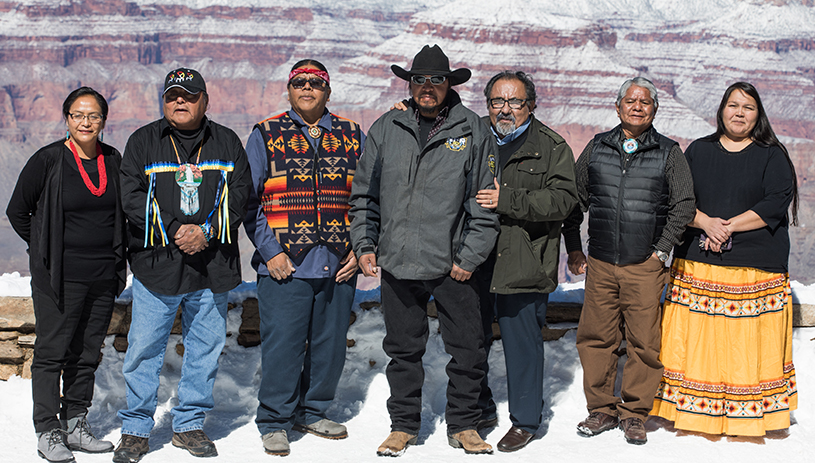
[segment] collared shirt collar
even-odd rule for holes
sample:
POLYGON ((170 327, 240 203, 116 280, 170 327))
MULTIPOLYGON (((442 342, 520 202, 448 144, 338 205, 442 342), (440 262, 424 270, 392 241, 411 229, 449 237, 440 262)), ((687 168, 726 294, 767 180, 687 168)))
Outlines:
MULTIPOLYGON (((441 129, 442 125, 446 122, 449 110, 449 106, 445 105, 438 113, 434 120, 433 125, 428 134, 428 141, 441 129)), ((418 106, 417 105, 414 110, 414 118, 418 124, 421 116, 418 106)))
MULTIPOLYGON (((445 122, 447 121, 451 108, 461 103, 460 97, 457 92, 450 88, 444 101, 443 106, 439 113, 436 117, 432 128, 428 137, 428 141, 436 134, 440 131, 445 122)), ((418 124, 420 116, 419 108, 414 99, 410 98, 408 101, 408 107, 413 110, 414 119, 418 124)))
POLYGON ((526 122, 516 129, 511 133, 507 135, 500 139, 498 135, 495 131, 491 124, 490 128, 493 134, 496 138, 497 144, 500 146, 510 143, 524 133, 526 129, 530 126, 532 119, 531 114, 526 122))
MULTIPOLYGON (((645 141, 647 136, 650 134, 651 130, 654 126, 652 125, 638 136, 634 139, 641 143, 645 141)), ((625 132, 620 127, 619 139, 620 143, 621 143, 628 139, 629 138, 625 136, 625 132)))
MULTIPOLYGON (((659 135, 653 124, 652 125, 635 138, 638 144, 637 148, 632 154, 658 146, 659 142, 658 135, 659 135)), ((607 143, 619 149, 622 156, 623 155, 622 146, 627 139, 620 124, 612 130, 612 138, 608 139, 607 143), (613 132, 618 129, 618 139, 614 141, 613 132)))
MULTIPOLYGON (((326 131, 331 131, 331 122, 330 113, 326 107, 323 114, 317 124, 318 126, 326 131)), ((299 115, 292 108, 288 112, 289 117, 299 126, 308 126, 299 115)))
POLYGON ((299 126, 301 132, 307 141, 308 140, 312 148, 316 151, 318 148, 318 143, 323 133, 327 133, 331 131, 331 119, 329 111, 325 108, 323 114, 317 124, 322 130, 321 136, 316 139, 309 135, 309 127, 297 113, 292 108, 288 112, 289 117, 299 126))

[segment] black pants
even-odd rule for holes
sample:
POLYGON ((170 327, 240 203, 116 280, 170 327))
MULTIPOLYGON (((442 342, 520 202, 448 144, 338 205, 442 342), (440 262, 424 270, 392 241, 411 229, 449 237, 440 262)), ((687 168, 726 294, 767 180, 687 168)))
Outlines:
POLYGON ((492 324, 496 319, 495 294, 490 293, 491 282, 495 263, 495 257, 492 253, 483 264, 474 272, 472 277, 478 291, 480 306, 482 326, 485 340, 485 360, 482 366, 484 372, 478 404, 478 408, 481 412, 480 420, 488 420, 497 418, 497 407, 494 401, 492 392, 488 383, 489 365, 488 360, 493 338, 492 324))
POLYGON ((116 288, 115 279, 90 282, 64 282, 60 301, 55 301, 32 284, 32 297, 36 320, 36 337, 32 367, 33 419, 36 432, 46 432, 60 426, 59 419, 67 420, 87 411, 91 404, 94 386, 94 377, 99 361, 100 351, 112 314, 116 288), (61 375, 62 377, 62 398, 59 389, 61 375))
POLYGON ((446 417, 448 435, 475 428, 475 423, 481 414, 477 404, 484 372, 481 367, 485 360, 484 341, 477 291, 472 281, 458 282, 448 276, 431 280, 399 280, 383 270, 381 284, 382 301, 386 331, 383 348, 391 360, 386 369, 391 395, 387 402, 393 430, 418 435, 421 422, 421 391, 424 379, 422 360, 428 337, 428 326, 426 306, 431 294, 435 299, 442 336, 446 351, 452 357, 446 367, 448 379, 446 417))

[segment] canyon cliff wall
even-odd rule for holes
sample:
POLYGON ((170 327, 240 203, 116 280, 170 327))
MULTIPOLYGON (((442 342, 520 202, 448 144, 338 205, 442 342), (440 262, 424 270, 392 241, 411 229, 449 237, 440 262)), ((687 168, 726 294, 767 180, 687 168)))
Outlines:
MULTIPOLYGON (((19 2, 0 1, 0 164, 0 204, 5 205, 22 166, 36 149, 65 134, 60 109, 64 96, 80 85, 90 85, 105 95, 111 106, 104 140, 122 150, 132 130, 161 116, 159 97, 164 74, 179 65, 198 69, 206 77, 211 97, 209 117, 234 129, 245 141, 255 122, 286 109, 285 79, 292 64, 302 58, 316 58, 328 66, 332 80, 331 111, 359 122, 366 128, 395 102, 407 96, 407 85, 389 71, 393 62, 405 67, 422 45, 438 43, 451 59, 451 66, 472 68, 472 80, 456 88, 466 104, 480 114, 486 114, 482 90, 489 77, 503 69, 520 69, 534 76, 538 95, 536 116, 564 136, 577 156, 591 136, 618 124, 613 105, 619 85, 630 76, 643 75, 655 82, 661 94, 655 125, 659 131, 687 145, 691 140, 712 132, 715 112, 725 87, 736 80, 749 80, 759 89, 773 126, 794 156, 801 195, 800 227, 792 230, 791 276, 797 280, 815 282, 808 269, 815 265, 815 236, 807 232, 813 225, 815 118, 815 44, 812 34, 815 12, 812 0, 690 0, 683 2, 663 0, 574 0, 504 1, 499 6, 488 0, 429 0, 336 2, 328 0, 305 0, 294 5, 280 0, 133 0, 48 1, 26 0, 19 2)), ((25 247, 3 216, 0 220, 0 271, 27 271, 25 247)))

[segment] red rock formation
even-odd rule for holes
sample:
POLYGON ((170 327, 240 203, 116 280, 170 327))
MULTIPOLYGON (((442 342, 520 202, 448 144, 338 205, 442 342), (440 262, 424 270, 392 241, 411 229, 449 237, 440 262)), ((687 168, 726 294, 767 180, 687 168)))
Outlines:
MULTIPOLYGON (((329 64, 334 92, 328 108, 359 122, 366 130, 391 104, 407 96, 406 83, 394 77, 388 64, 408 65, 421 43, 439 43, 450 52, 451 66, 472 68, 473 78, 459 89, 465 102, 480 114, 486 113, 481 90, 491 75, 508 67, 523 69, 534 77, 538 93, 537 116, 564 136, 577 156, 592 136, 616 123, 612 107, 617 86, 626 78, 638 74, 650 77, 660 89, 664 109, 657 116, 658 125, 670 114, 672 134, 686 146, 690 139, 712 131, 711 120, 725 86, 738 79, 748 79, 759 88, 777 134, 815 141, 815 39, 809 34, 798 36, 780 30, 775 38, 708 29, 703 19, 656 23, 630 21, 624 17, 581 18, 574 29, 546 27, 547 22, 521 18, 481 25, 468 18, 468 11, 456 12, 456 17, 433 17, 410 10, 411 2, 397 7, 383 2, 381 9, 347 8, 343 5, 316 8, 214 5, 196 9, 179 3, 138 4, 124 0, 93 0, 52 3, 0 2, 0 55, 0 156, 15 172, 3 174, 0 200, 5 200, 23 160, 33 152, 30 144, 63 136, 60 107, 63 97, 79 85, 90 85, 104 94, 110 102, 111 117, 105 131, 105 141, 122 149, 134 129, 161 116, 159 97, 163 74, 176 65, 196 66, 207 76, 212 118, 231 127, 245 140, 254 123, 286 108, 284 75, 295 60, 311 55, 329 64), (735 58, 749 51, 754 59, 744 64, 735 58), (248 27, 257 24, 270 24, 268 29, 248 27), (219 28, 201 28, 215 21, 219 28), (489 54, 500 47, 502 55, 489 54)), ((790 145, 798 170, 802 198, 815 199, 815 168, 810 154, 815 143, 800 140, 790 145)), ((814 258, 805 229, 794 230, 793 272, 801 275, 814 258)), ((2 267, 2 262, 20 262, 25 255, 6 256, 0 248, 0 271, 23 269, 2 267)), ((7 227, 0 226, 0 242, 20 244, 7 227)), ((815 212, 805 205, 801 213, 805 224, 815 212)), ((570 11, 550 12, 568 18, 570 11)))

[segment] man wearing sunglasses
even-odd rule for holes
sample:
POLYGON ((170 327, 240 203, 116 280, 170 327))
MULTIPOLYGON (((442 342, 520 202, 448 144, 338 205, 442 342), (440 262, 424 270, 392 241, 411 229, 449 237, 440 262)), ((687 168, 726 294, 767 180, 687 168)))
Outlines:
POLYGON ((258 273, 257 282, 262 358, 262 374, 258 395, 257 424, 266 453, 282 456, 290 454, 289 435, 292 430, 329 439, 342 439, 348 436, 346 427, 327 418, 326 413, 333 400, 345 361, 346 337, 356 285, 357 261, 350 245, 348 210, 350 186, 365 139, 359 124, 330 113, 326 106, 331 92, 329 74, 324 65, 315 60, 306 59, 295 63, 290 71, 287 92, 290 110, 264 120, 255 125, 246 146, 253 181, 245 227, 248 236, 257 248, 251 263, 258 273))
MULTIPOLYGON (((548 295, 557 287, 561 224, 577 203, 573 154, 565 140, 535 117, 536 95, 534 83, 525 72, 504 71, 490 78, 485 88, 490 128, 498 143, 498 156, 494 188, 479 190, 476 200, 480 206, 500 214, 501 230, 493 252, 475 275, 480 291, 483 320, 488 349, 492 335, 492 320, 498 318, 506 363, 510 419, 513 425, 497 445, 499 451, 509 452, 521 449, 533 438, 541 423, 543 400, 544 342, 541 330, 545 324, 548 295)), ((490 427, 497 423, 496 409, 485 375, 479 405, 482 412, 478 427, 490 427)))
POLYGON ((476 422, 480 415, 477 404, 485 357, 476 288, 471 275, 491 251, 498 231, 497 215, 476 203, 475 193, 492 185, 491 163, 495 160, 496 145, 487 128, 472 111, 464 107, 458 95, 451 87, 468 81, 471 71, 463 68, 451 72, 448 58, 437 45, 424 47, 415 57, 409 71, 395 65, 390 68, 399 78, 408 81, 411 97, 408 111, 389 111, 372 125, 354 179, 351 201, 351 233, 355 252, 365 276, 378 276, 377 264, 382 267, 381 292, 386 331, 383 347, 391 359, 386 371, 392 393, 387 404, 392 423, 390 435, 377 450, 378 455, 398 455, 415 442, 420 429, 422 404, 421 393, 424 375, 421 358, 425 350, 428 333, 426 306, 432 294, 435 300, 445 349, 452 357, 447 367, 448 378, 446 418, 449 444, 470 453, 492 453, 492 448, 476 433, 476 422))

